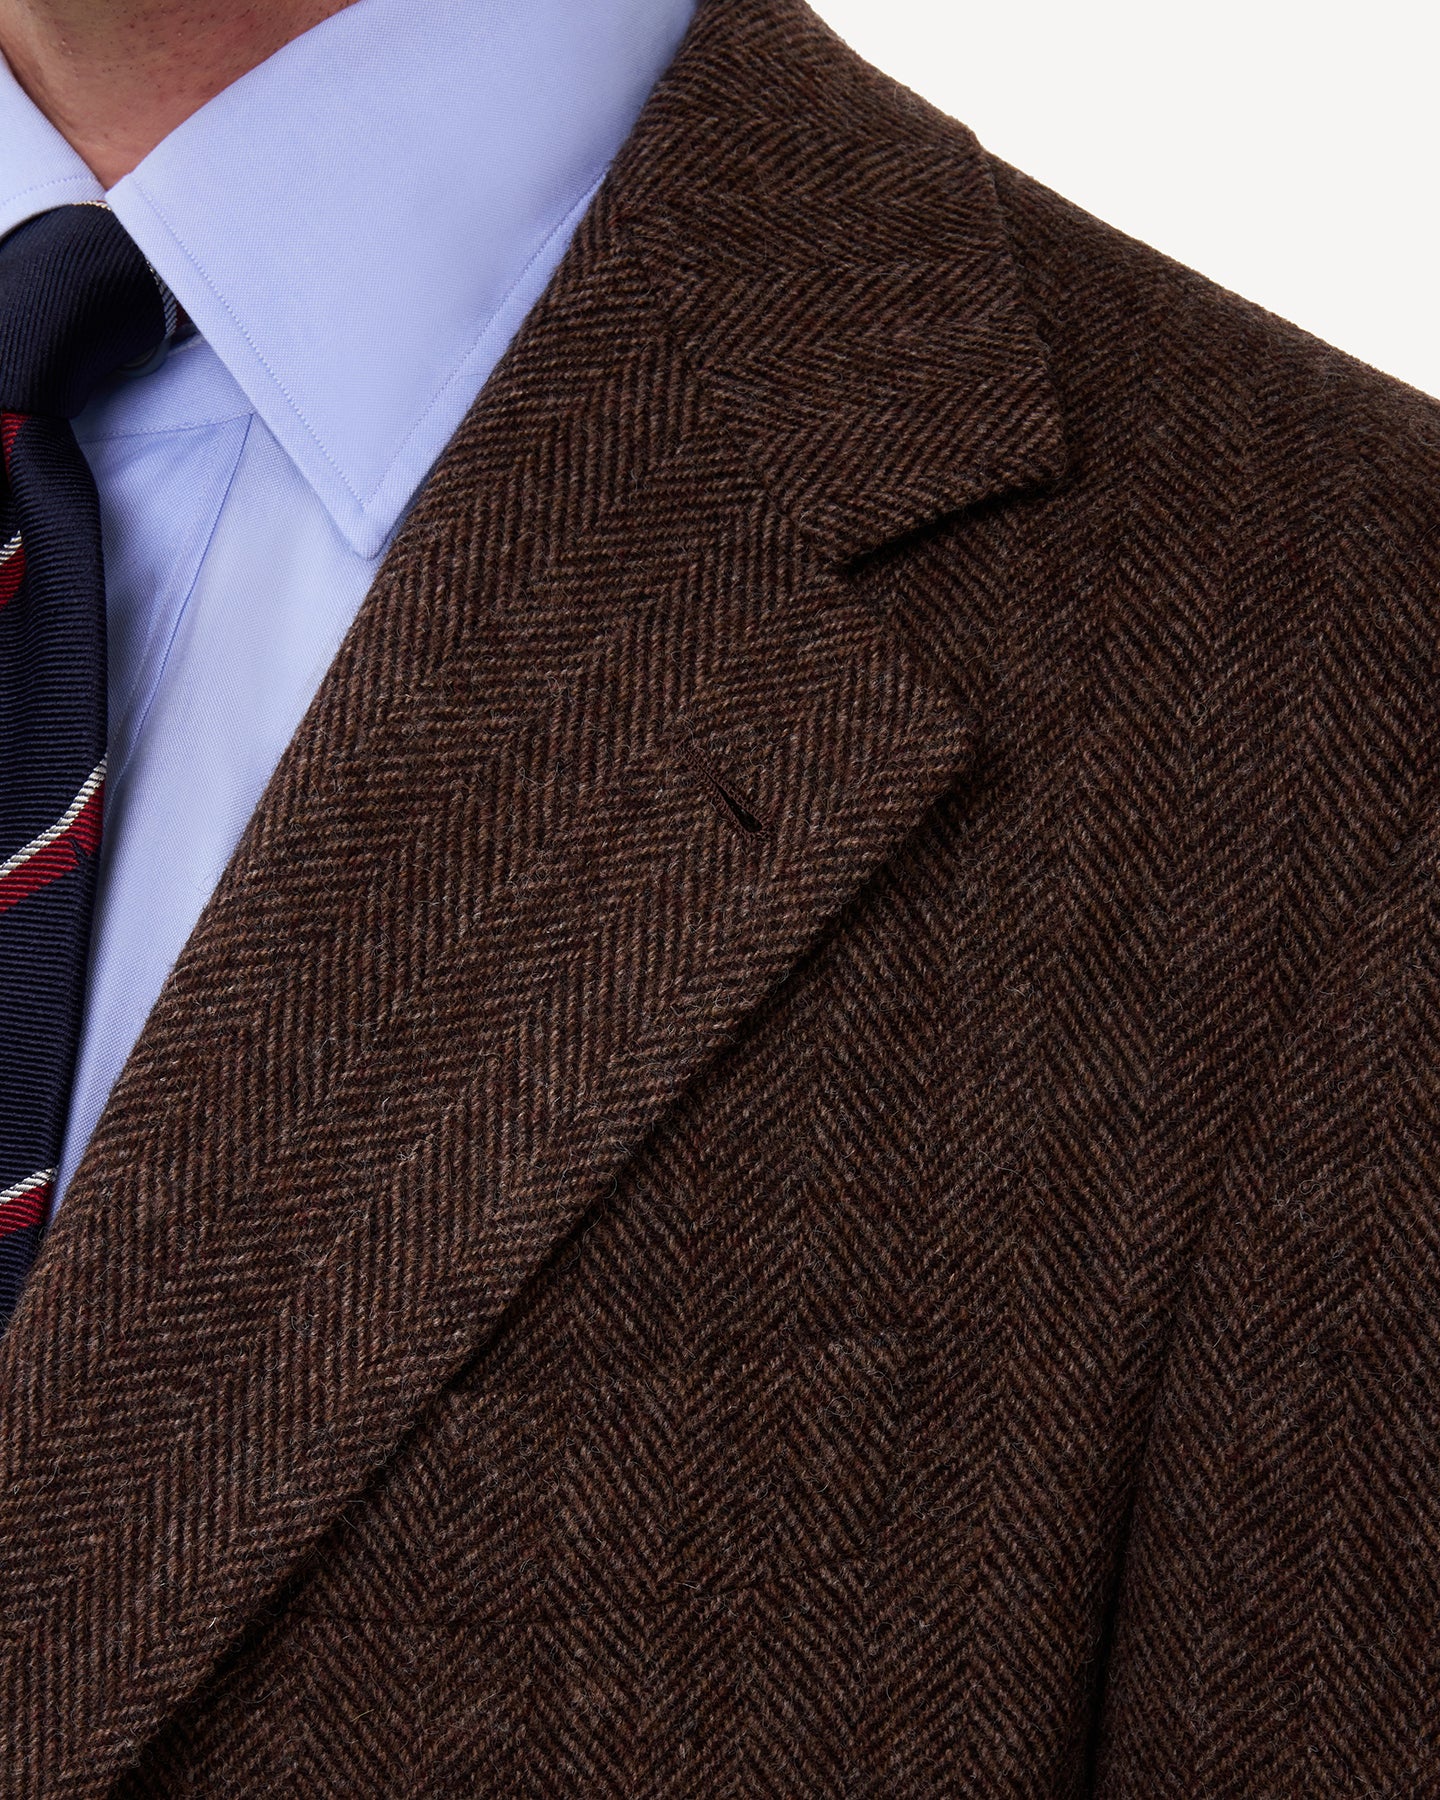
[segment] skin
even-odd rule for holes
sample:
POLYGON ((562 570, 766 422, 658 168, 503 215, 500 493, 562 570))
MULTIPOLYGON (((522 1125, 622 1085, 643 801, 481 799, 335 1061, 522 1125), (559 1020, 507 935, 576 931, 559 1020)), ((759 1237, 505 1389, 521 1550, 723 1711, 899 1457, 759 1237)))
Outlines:
POLYGON ((157 0, 0 0, 0 50, 23 89, 107 188, 129 173, 160 140, 213 96, 297 36, 350 4, 349 0, 157 0))

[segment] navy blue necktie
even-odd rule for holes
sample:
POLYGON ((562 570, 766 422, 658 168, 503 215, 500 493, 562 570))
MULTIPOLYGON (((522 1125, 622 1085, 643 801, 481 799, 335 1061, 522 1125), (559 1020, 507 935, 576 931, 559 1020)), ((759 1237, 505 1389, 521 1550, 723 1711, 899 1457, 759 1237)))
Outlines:
POLYGON ((61 207, 26 222, 0 242, 0 781, 0 1288, 0 1331, 8 1323, 40 1243, 63 1138, 81 1019, 105 777, 106 723, 105 603, 98 496, 70 423, 106 378, 155 354, 175 328, 175 303, 108 209, 98 203, 61 207))

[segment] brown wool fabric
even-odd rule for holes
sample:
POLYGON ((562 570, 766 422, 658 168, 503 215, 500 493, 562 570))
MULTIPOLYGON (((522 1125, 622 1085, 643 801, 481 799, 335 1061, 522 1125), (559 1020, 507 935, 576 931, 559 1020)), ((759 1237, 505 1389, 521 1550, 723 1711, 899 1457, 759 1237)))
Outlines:
POLYGON ((139 1040, 0 1350, 0 1792, 7 1796, 1190 1796, 1440 1794, 1440 1275, 1436 750, 1440 681, 1440 409, 1077 212, 856 60, 795 0, 709 0, 545 298, 432 477, 139 1040))

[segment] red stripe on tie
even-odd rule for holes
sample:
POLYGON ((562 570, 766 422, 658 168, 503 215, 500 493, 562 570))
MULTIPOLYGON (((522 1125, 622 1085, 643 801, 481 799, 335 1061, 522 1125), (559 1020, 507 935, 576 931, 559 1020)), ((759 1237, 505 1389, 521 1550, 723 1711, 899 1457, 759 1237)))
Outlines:
POLYGON ((47 1179, 13 1196, 10 1200, 0 1203, 0 1238, 40 1223, 46 1214, 53 1180, 47 1179))
POLYGON ((11 412, 0 412, 0 447, 8 468, 9 458, 16 438, 21 428, 28 421, 28 416, 11 412))
POLYGON ((17 593, 23 579, 25 568, 25 550, 23 540, 15 550, 0 566, 0 608, 7 604, 17 593))
POLYGON ((39 849, 24 862, 0 879, 0 912, 7 910, 41 888, 66 875, 79 865, 82 853, 93 856, 100 841, 104 784, 101 783, 63 833, 39 849))

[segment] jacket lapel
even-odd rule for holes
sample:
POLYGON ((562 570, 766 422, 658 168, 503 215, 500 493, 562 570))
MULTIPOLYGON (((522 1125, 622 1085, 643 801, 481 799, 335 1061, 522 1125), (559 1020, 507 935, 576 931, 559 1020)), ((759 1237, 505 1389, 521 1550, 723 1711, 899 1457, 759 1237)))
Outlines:
POLYGON ((126 1766, 394 1447, 429 1398, 489 1341, 504 1310, 691 1079, 969 763, 978 728, 952 690, 855 597, 844 570, 851 557, 971 501, 1057 472, 1060 438, 1038 346, 1019 306, 982 161, 957 132, 942 168, 928 133, 877 84, 859 111, 848 66, 798 5, 711 0, 541 305, 428 484, 161 997, 112 1095, 0 1353, 0 1695, 16 1792, 98 1793, 126 1766), (888 185, 873 191, 786 133, 798 83, 810 113, 894 153, 888 185), (929 207, 953 257, 920 276, 895 260, 929 207))

